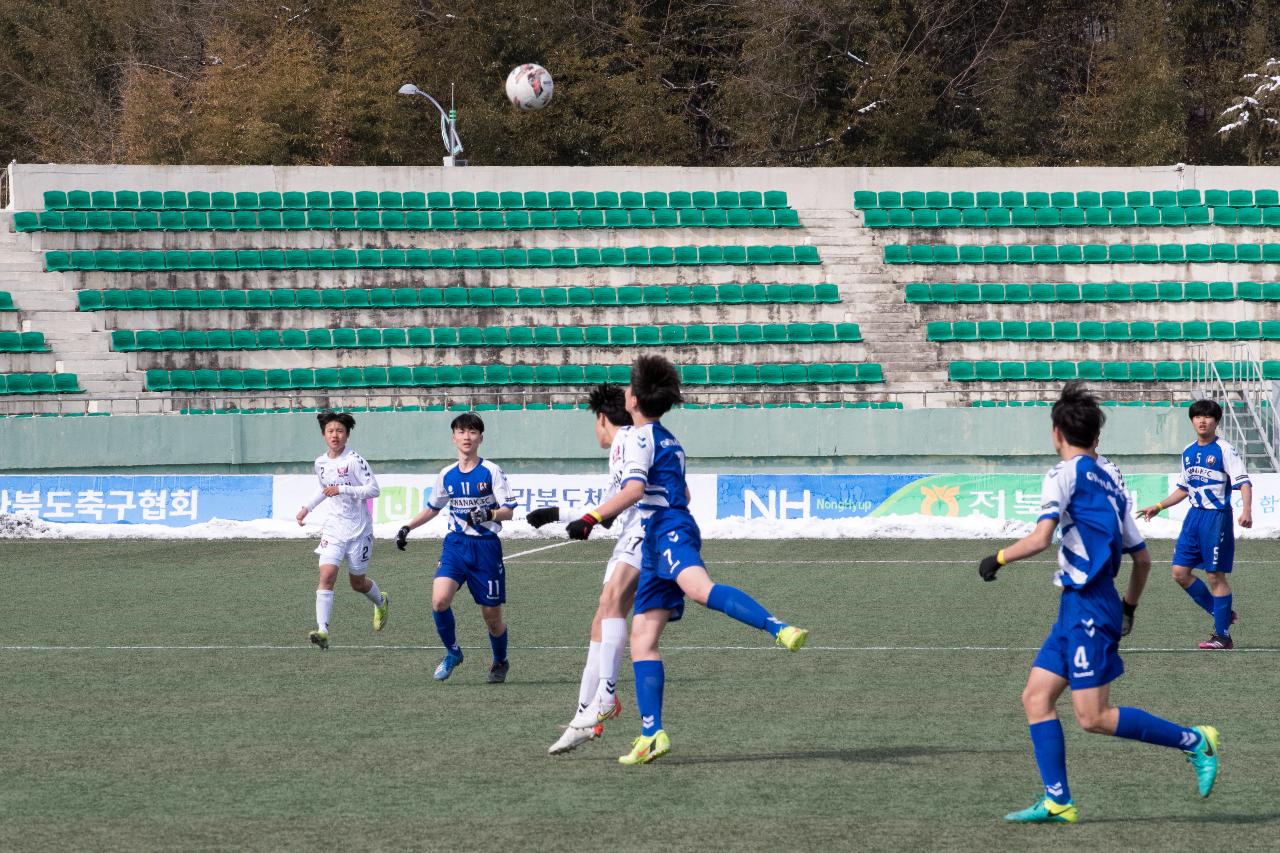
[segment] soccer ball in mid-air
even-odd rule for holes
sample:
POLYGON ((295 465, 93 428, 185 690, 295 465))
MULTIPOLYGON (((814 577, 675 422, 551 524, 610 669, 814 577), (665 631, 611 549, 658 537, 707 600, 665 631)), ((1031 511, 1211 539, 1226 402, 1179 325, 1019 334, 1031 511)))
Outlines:
POLYGON ((522 110, 540 110, 551 101, 554 89, 554 82, 548 71, 540 65, 532 63, 526 63, 512 69, 506 80, 505 88, 506 94, 511 103, 522 110))

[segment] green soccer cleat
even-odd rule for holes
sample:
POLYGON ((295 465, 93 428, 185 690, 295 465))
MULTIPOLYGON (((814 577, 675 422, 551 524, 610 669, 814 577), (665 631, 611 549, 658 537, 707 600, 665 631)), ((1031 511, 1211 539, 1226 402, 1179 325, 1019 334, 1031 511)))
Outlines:
POLYGON ((1059 804, 1046 797, 1040 801, 1028 808, 1004 815, 1004 820, 1013 823, 1044 823, 1073 824, 1079 822, 1078 810, 1071 801, 1065 804, 1059 804))
POLYGON ((373 629, 380 632, 385 626, 388 618, 389 604, 389 595, 384 591, 382 594, 382 600, 381 604, 375 606, 373 620, 373 629))
POLYGON ((1220 756, 1219 745, 1220 734, 1217 729, 1211 726, 1196 726, 1192 728, 1201 735, 1201 741, 1195 749, 1186 752, 1188 762, 1192 764, 1197 775, 1200 797, 1209 797, 1218 773, 1220 756))
POLYGON ((624 765, 637 765, 651 762, 669 753, 670 749, 670 741, 664 730, 658 730, 654 735, 649 737, 641 736, 634 741, 632 750, 626 755, 619 757, 618 762, 624 765))
POLYGON ((321 651, 327 650, 329 643, 329 635, 327 631, 317 629, 309 632, 308 637, 311 643, 317 645, 321 651))
POLYGON ((788 625, 780 630, 776 636, 776 644, 781 647, 793 652, 798 651, 805 645, 809 634, 809 630, 788 625))

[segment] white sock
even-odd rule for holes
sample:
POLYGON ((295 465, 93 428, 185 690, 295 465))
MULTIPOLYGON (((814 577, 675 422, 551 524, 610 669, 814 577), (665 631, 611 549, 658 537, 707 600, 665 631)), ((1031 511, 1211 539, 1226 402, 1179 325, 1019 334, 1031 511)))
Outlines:
POLYGON ((382 594, 377 585, 371 578, 370 581, 370 589, 363 594, 376 605, 381 605, 382 601, 382 594))
POLYGON ((316 592, 316 618, 318 629, 326 632, 328 631, 334 595, 333 590, 319 589, 316 592))
POLYGON ((625 618, 606 618, 601 621, 601 650, 599 675, 596 696, 599 711, 603 713, 612 708, 616 700, 616 684, 623 654, 627 641, 627 622, 625 618))
POLYGON ((581 678, 578 706, 579 711, 585 710, 594 698, 599 680, 599 663, 601 659, 601 642, 590 641, 587 659, 581 678))

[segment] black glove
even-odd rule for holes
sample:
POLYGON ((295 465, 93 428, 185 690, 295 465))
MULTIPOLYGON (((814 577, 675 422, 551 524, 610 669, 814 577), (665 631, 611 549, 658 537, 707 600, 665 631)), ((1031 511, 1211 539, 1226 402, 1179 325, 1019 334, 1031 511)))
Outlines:
POLYGON ((991 582, 996 579, 997 572, 1001 566, 997 559, 997 555, 991 555, 984 558, 979 565, 979 573, 983 581, 991 582))
POLYGON ((558 507, 548 507, 533 510, 527 513, 526 520, 529 524, 535 528, 539 528, 550 523, 560 521, 560 511, 558 507))
POLYGON ((482 524, 491 520, 494 514, 492 508, 488 507, 474 507, 468 515, 468 521, 473 527, 478 527, 482 524))
POLYGON ((1134 621, 1134 615, 1136 611, 1136 604, 1131 604, 1122 599, 1123 614, 1121 632, 1122 637, 1128 636, 1132 632, 1134 621))
POLYGON ((588 539, 591 529, 600 521, 594 514, 588 513, 583 516, 579 519, 571 522, 566 527, 569 539, 584 540, 588 539))
POLYGON ((406 550, 407 538, 410 532, 410 528, 406 525, 401 527, 398 531, 396 537, 396 545, 398 549, 402 551, 406 550))

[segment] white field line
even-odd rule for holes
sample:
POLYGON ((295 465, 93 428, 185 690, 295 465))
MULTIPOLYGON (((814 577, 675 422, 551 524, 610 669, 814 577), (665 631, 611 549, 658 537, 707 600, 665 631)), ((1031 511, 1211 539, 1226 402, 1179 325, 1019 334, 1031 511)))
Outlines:
MULTIPOLYGON (((566 540, 548 545, 523 551, 503 557, 504 562, 532 554, 565 546, 573 543, 576 540, 566 540)), ((533 562, 554 562, 552 561, 530 561, 533 562)))
MULTIPOLYGON (((279 644, 129 645, 0 645, 0 653, 45 652, 96 652, 269 651, 313 652, 310 645, 300 643, 284 645, 279 644)), ((805 651, 844 653, 922 653, 955 652, 1027 653, 1038 651, 1039 647, 1031 646, 830 646, 806 645, 805 651)), ((665 652, 781 652, 773 646, 684 645, 662 647, 665 652)), ((387 644, 336 646, 330 650, 349 651, 439 651, 439 645, 387 644)), ((1157 647, 1123 647, 1122 654, 1142 653, 1207 654, 1202 650, 1184 647, 1169 648, 1157 647)), ((512 647, 517 651, 585 652, 585 646, 573 645, 512 647)), ((1280 653, 1280 647, 1236 648, 1231 654, 1280 653)))

